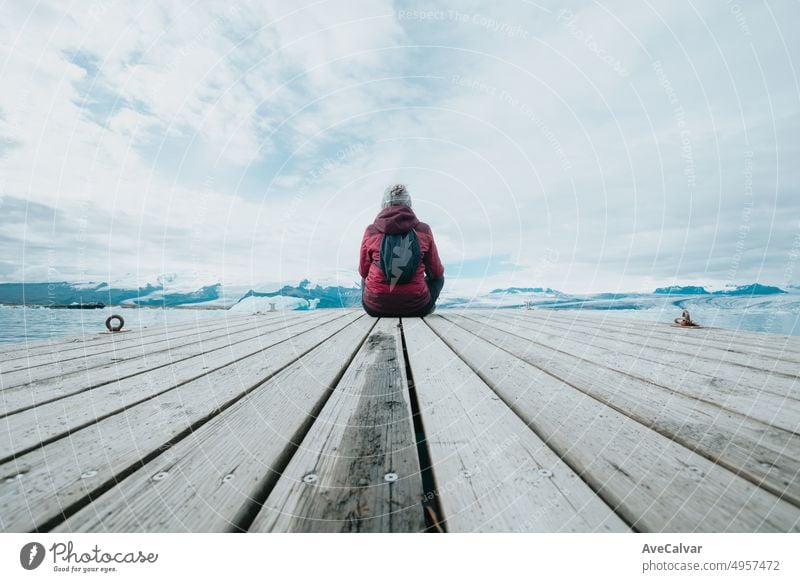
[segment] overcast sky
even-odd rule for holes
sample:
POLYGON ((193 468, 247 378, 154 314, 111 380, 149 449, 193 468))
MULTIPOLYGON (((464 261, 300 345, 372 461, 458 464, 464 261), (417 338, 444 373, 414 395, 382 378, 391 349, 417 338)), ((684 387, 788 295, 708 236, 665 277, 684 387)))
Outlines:
POLYGON ((782 285, 800 282, 800 39, 798 2, 580 2, 563 11, 560 2, 412 2, 288 0, 284 2, 72 2, 5 2, 0 14, 0 281, 152 281, 161 273, 175 273, 190 286, 218 282, 241 285, 305 278, 349 285, 356 281, 358 248, 365 225, 375 217, 384 187, 397 181, 408 184, 418 216, 432 226, 453 289, 480 290, 510 286, 548 286, 566 291, 637 291, 675 283, 768 283, 782 285))

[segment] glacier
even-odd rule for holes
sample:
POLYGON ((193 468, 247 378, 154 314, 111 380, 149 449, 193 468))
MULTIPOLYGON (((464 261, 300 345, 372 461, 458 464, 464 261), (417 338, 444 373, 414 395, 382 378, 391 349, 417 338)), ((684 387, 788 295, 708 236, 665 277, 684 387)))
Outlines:
MULTIPOLYGON (((548 287, 519 287, 499 288, 483 293, 464 292, 456 285, 446 286, 437 304, 440 310, 459 308, 556 310, 589 313, 605 313, 610 316, 669 322, 687 308, 694 319, 703 325, 800 336, 800 288, 793 286, 782 288, 754 283, 716 289, 697 285, 661 287, 647 293, 567 293, 548 287)), ((266 282, 253 285, 226 285, 221 282, 202 284, 195 277, 182 278, 175 275, 168 275, 128 288, 105 282, 84 281, 76 282, 0 283, 0 304, 10 305, 47 306, 100 301, 106 304, 124 307, 167 307, 233 311, 237 313, 256 313, 268 311, 272 302, 277 310, 299 310, 360 307, 361 291, 355 283, 348 286, 329 281, 313 283, 307 279, 297 282, 266 282)))

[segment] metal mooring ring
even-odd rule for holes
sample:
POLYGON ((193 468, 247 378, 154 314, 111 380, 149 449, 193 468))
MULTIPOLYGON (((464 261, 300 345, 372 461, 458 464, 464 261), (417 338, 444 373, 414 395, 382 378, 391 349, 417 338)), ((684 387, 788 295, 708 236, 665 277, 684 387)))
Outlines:
POLYGON ((679 317, 674 319, 674 324, 678 326, 685 327, 701 327, 692 320, 688 310, 683 310, 682 315, 679 317))
POLYGON ((106 319, 105 324, 106 328, 111 332, 116 332, 121 331, 125 323, 123 318, 119 315, 111 315, 106 319), (114 320, 118 320, 119 324, 115 326, 111 324, 114 320))

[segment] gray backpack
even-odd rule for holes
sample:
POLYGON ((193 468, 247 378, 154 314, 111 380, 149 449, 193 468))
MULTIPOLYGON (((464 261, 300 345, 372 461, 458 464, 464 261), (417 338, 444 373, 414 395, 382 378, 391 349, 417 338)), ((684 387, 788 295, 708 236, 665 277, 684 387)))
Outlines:
POLYGON ((380 268, 384 274, 385 280, 392 288, 396 285, 410 282, 416 273, 421 262, 421 250, 418 238, 414 229, 402 234, 388 234, 384 233, 381 244, 380 257, 380 268))

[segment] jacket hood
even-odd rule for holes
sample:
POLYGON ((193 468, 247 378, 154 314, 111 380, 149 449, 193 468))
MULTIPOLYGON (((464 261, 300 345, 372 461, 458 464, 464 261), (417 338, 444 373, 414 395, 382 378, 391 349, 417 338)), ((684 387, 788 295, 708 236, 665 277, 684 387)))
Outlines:
POLYGON ((401 234, 407 232, 418 225, 419 221, 412 209, 404 205, 395 205, 383 209, 377 216, 374 221, 375 227, 381 232, 388 234, 401 234))

